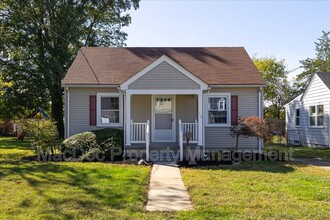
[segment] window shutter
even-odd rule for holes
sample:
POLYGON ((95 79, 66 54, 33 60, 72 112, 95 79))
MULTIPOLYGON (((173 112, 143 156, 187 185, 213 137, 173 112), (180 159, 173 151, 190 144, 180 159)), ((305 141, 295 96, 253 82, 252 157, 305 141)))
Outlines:
POLYGON ((91 95, 89 100, 90 110, 90 125, 92 126, 96 126, 96 95, 91 95))
POLYGON ((231 121, 232 125, 237 125, 238 123, 238 96, 231 96, 231 121))

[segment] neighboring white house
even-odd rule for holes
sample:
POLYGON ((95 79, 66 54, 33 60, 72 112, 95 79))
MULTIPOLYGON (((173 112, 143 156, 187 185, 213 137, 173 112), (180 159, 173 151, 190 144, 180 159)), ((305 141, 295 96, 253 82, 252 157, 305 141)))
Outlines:
MULTIPOLYGON (((65 89, 65 123, 66 137, 79 133, 106 127, 119 128, 124 129, 125 137, 125 151, 133 148, 138 145, 145 146, 146 152, 160 145, 173 147, 180 150, 182 158, 184 134, 190 135, 190 143, 203 148, 220 149, 233 148, 236 140, 230 136, 230 126, 236 123, 238 116, 263 116, 263 110, 262 89, 265 85, 265 81, 243 47, 170 48, 95 48, 89 47, 80 49, 71 67, 63 80, 62 85, 65 89)), ((240 142, 240 149, 262 150, 262 142, 255 137, 243 138, 240 142)))
POLYGON ((330 96, 330 73, 322 73, 318 72, 313 75, 305 92, 294 99, 285 106, 286 110, 286 115, 287 137, 288 144, 308 146, 319 147, 330 147, 330 128, 329 124, 330 96))

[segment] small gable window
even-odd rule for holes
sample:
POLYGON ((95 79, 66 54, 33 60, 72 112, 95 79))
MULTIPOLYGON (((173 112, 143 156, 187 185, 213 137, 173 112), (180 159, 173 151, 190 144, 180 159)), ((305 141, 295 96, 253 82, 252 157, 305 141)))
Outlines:
POLYGON ((297 127, 300 126, 300 109, 296 109, 295 120, 295 124, 297 127))

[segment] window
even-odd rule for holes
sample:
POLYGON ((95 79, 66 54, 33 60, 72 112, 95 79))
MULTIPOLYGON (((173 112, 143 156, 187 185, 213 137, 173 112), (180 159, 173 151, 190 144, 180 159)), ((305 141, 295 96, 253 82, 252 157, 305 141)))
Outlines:
POLYGON ((229 123, 229 110, 228 112, 229 107, 228 102, 229 104, 229 96, 212 96, 214 95, 207 97, 207 108, 208 114, 207 119, 208 125, 228 125, 229 123))
POLYGON ((97 114, 98 112, 97 118, 98 126, 117 126, 121 125, 121 118, 122 118, 121 114, 122 110, 121 105, 121 96, 118 94, 114 94, 101 93, 97 94, 98 99, 97 100, 97 107, 98 105, 97 114))
POLYGON ((317 126, 323 126, 324 113, 324 109, 323 105, 317 105, 317 126))
POLYGON ((300 109, 296 109, 295 121, 295 125, 298 126, 300 126, 300 109))
POLYGON ((315 106, 311 106, 309 107, 309 111, 310 117, 309 115, 310 122, 310 126, 323 126, 324 118, 324 106, 322 105, 319 105, 315 106))

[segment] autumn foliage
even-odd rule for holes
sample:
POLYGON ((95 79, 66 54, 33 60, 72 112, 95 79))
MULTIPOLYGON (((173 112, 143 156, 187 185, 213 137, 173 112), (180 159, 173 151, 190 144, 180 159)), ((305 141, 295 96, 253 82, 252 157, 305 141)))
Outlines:
POLYGON ((250 117, 245 117, 239 118, 237 125, 231 127, 231 136, 236 138, 236 143, 235 150, 239 149, 238 148, 238 145, 239 137, 242 136, 246 138, 251 136, 267 140, 270 138, 270 134, 269 130, 267 126, 266 120, 260 118, 256 116, 248 116, 250 117))

